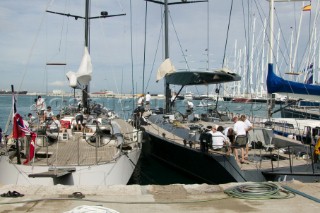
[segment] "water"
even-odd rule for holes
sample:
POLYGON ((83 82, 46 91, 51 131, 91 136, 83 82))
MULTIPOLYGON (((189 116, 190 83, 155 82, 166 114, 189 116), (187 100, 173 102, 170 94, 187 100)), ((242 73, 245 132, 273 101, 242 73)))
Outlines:
MULTIPOLYGON (((129 183, 130 184, 137 184, 141 185, 154 184, 158 184, 163 185, 176 183, 187 184, 198 183, 197 181, 181 173, 175 169, 170 167, 156 159, 146 155, 142 152, 141 156, 135 171, 129 183)), ((246 104, 226 102, 218 102, 218 109, 221 111, 229 111, 238 114, 243 114, 264 117, 266 116, 266 104, 256 103, 258 104, 246 104)), ((133 108, 133 100, 129 98, 120 100, 115 98, 92 98, 92 102, 99 103, 110 109, 115 109, 119 116, 125 119, 129 119, 133 108)), ((12 129, 11 123, 6 132, 6 127, 12 106, 12 97, 8 95, 4 95, 0 97, 0 126, 3 130, 3 134, 10 134, 12 129)), ((23 95, 17 97, 17 110, 20 115, 24 117, 30 112, 35 116, 36 114, 33 107, 31 107, 35 102, 36 96, 23 95)), ((76 103, 75 99, 68 97, 50 97, 42 96, 45 98, 47 106, 51 106, 54 114, 58 114, 61 108, 66 105, 76 103)), ((185 109, 186 101, 182 101, 178 100, 176 104, 176 109, 182 113, 185 109)), ((152 99, 151 104, 152 108, 163 106, 163 99, 152 99)), ((207 107, 195 107, 195 113, 201 113, 205 111, 207 107)), ((194 105, 197 106, 201 101, 194 100, 194 105)), ((279 114, 274 115, 279 117, 279 114)))

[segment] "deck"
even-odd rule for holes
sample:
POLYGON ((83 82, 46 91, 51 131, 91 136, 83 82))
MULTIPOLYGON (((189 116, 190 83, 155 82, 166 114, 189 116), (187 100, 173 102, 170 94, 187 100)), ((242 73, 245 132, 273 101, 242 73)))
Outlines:
MULTIPOLYGON (((290 156, 281 152, 277 149, 272 149, 270 152, 265 149, 250 149, 249 152, 248 160, 244 161, 247 163, 242 164, 238 162, 239 167, 243 170, 255 170, 260 169, 264 170, 269 169, 285 168, 290 167, 290 157, 291 159, 291 165, 295 166, 309 164, 311 168, 312 163, 311 159, 303 159, 302 157, 298 158, 292 154, 290 156), (269 158, 270 154, 272 156, 276 156, 283 159, 278 161, 273 161, 269 158), (260 156, 266 157, 266 160, 261 159, 260 156)), ((185 144, 183 140, 190 136, 185 136, 185 138, 177 136, 177 135, 160 127, 156 124, 150 122, 150 125, 144 126, 145 130, 150 133, 156 135, 161 135, 167 139, 173 142, 183 145, 189 146, 189 143, 185 144)), ((183 123, 177 122, 173 124, 173 128, 178 128, 185 129, 189 130, 189 125, 193 124, 195 123, 187 123, 189 122, 183 123)), ((213 153, 223 155, 227 155, 226 151, 217 151, 209 149, 208 153, 213 153)), ((224 127, 229 126, 233 126, 233 123, 229 122, 225 123, 215 122, 215 124, 219 125, 223 125, 224 127)), ((205 121, 200 121, 196 124, 200 124, 204 127, 209 125, 213 126, 213 123, 203 122, 205 121)), ((200 143, 196 142, 192 144, 192 148, 200 150, 200 143)), ((276 136, 277 140, 288 140, 285 138, 280 136, 276 136)), ((292 143, 300 143, 297 141, 288 139, 292 143)), ((238 151, 240 159, 241 152, 238 151)))
MULTIPOLYGON (((38 136, 36 144, 36 153, 32 163, 36 166, 41 166, 70 167, 80 165, 85 165, 83 166, 102 164, 110 162, 116 159, 120 151, 118 141, 117 143, 117 138, 111 138, 101 142, 98 141, 99 146, 94 142, 90 143, 88 139, 94 133, 87 133, 86 139, 83 138, 83 132, 74 132, 69 129, 67 131, 67 137, 63 137, 63 133, 59 133, 57 142, 51 143, 47 143, 45 137, 38 136)), ((133 127, 122 119, 113 119, 123 136, 123 141, 129 145, 133 142, 135 142, 133 135, 133 127)), ((12 157, 11 159, 12 163, 17 163, 17 158, 14 156, 15 152, 11 152, 12 157)), ((20 151, 25 155, 28 153, 27 149, 24 145, 24 149, 20 151)), ((25 156, 22 156, 21 162, 25 161, 25 156)), ((52 174, 46 174, 50 176, 52 174)))

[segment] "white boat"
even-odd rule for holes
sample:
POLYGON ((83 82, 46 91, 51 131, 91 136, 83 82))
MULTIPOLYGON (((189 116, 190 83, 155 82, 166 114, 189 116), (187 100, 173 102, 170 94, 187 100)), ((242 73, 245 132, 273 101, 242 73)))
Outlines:
POLYGON ((188 100, 192 100, 193 98, 193 93, 191 92, 186 92, 184 95, 184 99, 188 100))
MULTIPOLYGON (((28 127, 17 112, 14 109, 15 116, 12 123, 15 125, 14 138, 8 141, 8 146, 2 150, 5 154, 0 156, 0 184, 34 185, 54 185, 59 184, 85 186, 92 185, 97 186, 106 185, 127 184, 132 175, 139 158, 141 151, 141 141, 140 132, 133 128, 130 124, 123 120, 118 118, 112 111, 109 111, 98 105, 92 105, 88 100, 87 96, 83 94, 82 98, 84 123, 82 130, 76 129, 77 123, 74 118, 79 111, 79 106, 66 107, 60 112, 61 118, 60 122, 62 126, 54 131, 48 128, 49 121, 40 122, 28 127)), ((91 60, 87 45, 84 46, 84 54, 78 72, 70 72, 67 74, 69 81, 71 87, 75 89, 80 88, 85 93, 93 74, 91 60)), ((51 13, 88 20, 88 18, 74 15, 47 11, 51 13)), ((101 14, 101 19, 118 15, 101 14)), ((86 0, 86 10, 87 12, 90 0, 86 0)))
POLYGON ((198 103, 197 107, 206 107, 213 106, 213 103, 205 100, 201 100, 199 104, 198 103))

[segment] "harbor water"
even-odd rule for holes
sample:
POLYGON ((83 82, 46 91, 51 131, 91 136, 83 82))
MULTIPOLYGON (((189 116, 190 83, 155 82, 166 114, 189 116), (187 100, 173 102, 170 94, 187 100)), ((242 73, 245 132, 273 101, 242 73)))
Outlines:
MULTIPOLYGON (((174 168, 169 167, 165 164, 154 158, 147 155, 142 152, 134 173, 130 180, 129 184, 133 184, 146 185, 151 184, 164 185, 177 183, 186 184, 194 184, 199 182, 181 173, 174 168)), ((204 113, 208 108, 203 106, 203 103, 217 107, 219 111, 227 111, 232 112, 235 114, 245 114, 249 116, 266 117, 267 105, 264 103, 254 103, 250 104, 226 102, 200 102, 200 100, 193 100, 195 108, 195 113, 204 113)), ((98 98, 91 98, 91 102, 101 104, 105 107, 116 112, 118 116, 127 120, 131 118, 131 112, 133 111, 135 100, 131 98, 120 99, 116 98, 96 97, 98 98)), ((3 134, 10 134, 12 130, 11 118, 12 104, 12 96, 8 95, 0 96, 0 127, 2 128, 3 134)), ((16 97, 17 103, 17 111, 21 116, 26 118, 28 113, 32 113, 36 117, 36 112, 34 107, 36 96, 22 95, 16 97)), ((59 114, 61 109, 65 106, 72 105, 78 102, 75 98, 70 97, 44 96, 47 106, 51 106, 54 114, 59 114)), ((163 107, 163 99, 152 98, 151 103, 151 108, 158 108, 163 107)), ((177 110, 183 113, 185 110, 186 100, 177 100, 176 107, 177 110)), ((279 117, 279 113, 273 116, 279 117)))

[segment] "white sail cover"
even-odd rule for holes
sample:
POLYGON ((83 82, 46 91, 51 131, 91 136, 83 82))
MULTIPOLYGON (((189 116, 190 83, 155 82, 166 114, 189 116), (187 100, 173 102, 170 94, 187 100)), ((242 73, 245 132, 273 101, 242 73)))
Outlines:
POLYGON ((157 78, 156 80, 158 81, 162 79, 166 74, 175 72, 176 70, 170 59, 169 58, 165 60, 160 66, 157 73, 157 78))
POLYGON ((70 72, 66 73, 67 79, 68 77, 70 87, 75 88, 82 88, 87 85, 88 85, 91 80, 92 72, 92 67, 91 58, 89 54, 88 49, 86 46, 84 49, 84 52, 81 63, 77 72, 69 71, 70 72))

